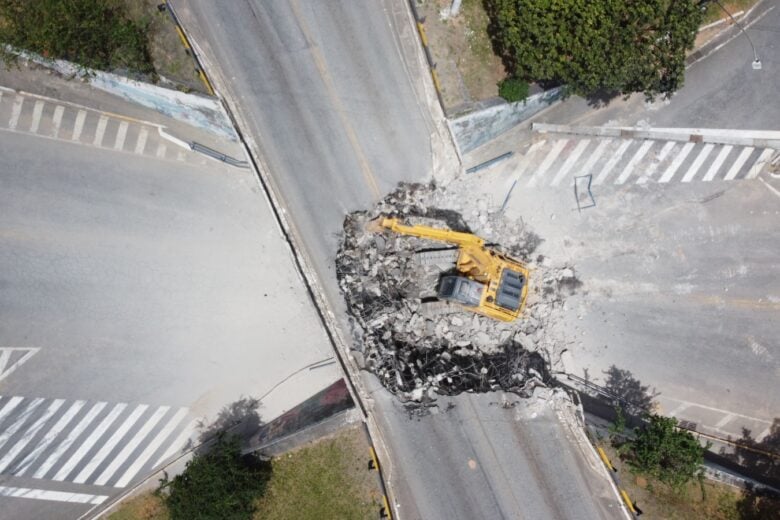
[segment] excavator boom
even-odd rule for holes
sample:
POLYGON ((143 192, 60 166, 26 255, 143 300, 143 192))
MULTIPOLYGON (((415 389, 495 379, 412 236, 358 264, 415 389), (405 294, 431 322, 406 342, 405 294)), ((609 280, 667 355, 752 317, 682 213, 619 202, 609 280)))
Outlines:
POLYGON ((386 229, 400 234, 447 243, 459 246, 457 269, 463 276, 447 276, 442 279, 439 292, 441 298, 459 303, 471 311, 504 321, 511 321, 517 318, 524 308, 527 294, 528 269, 520 262, 491 249, 485 247, 485 241, 477 235, 420 225, 410 226, 401 224, 396 218, 382 218, 373 224, 373 229, 377 230, 386 229))

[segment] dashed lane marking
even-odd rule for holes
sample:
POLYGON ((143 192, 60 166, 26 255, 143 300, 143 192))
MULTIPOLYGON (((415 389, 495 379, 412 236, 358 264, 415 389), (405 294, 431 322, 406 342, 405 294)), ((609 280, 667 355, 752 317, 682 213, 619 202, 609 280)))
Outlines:
POLYGON ((22 109, 24 100, 24 96, 17 95, 14 101, 12 108, 12 113, 8 125, 8 129, 15 130, 18 124, 22 109))
POLYGON ((683 177, 681 182, 686 183, 691 181, 695 176, 713 149, 714 145, 708 142, 703 148, 696 158, 691 166, 683 177))
POLYGON ((148 135, 148 131, 146 127, 142 127, 139 131, 135 147, 134 153, 141 155, 144 151, 148 135))
POLYGON ((129 125, 127 121, 121 121, 118 128, 113 148, 118 151, 123 149, 129 125))
POLYGON ((165 144, 161 143, 158 146, 156 153, 156 157, 159 158, 164 158, 166 153, 167 148, 165 144))
POLYGON ((99 118, 93 142, 93 145, 98 147, 102 146, 103 139, 108 121, 108 117, 101 115, 99 118))
POLYGON ((724 180, 733 180, 739 172, 754 150, 754 147, 745 147, 742 151, 724 178, 724 180))
POLYGON ((74 123, 74 127, 71 138, 72 141, 79 141, 84 125, 87 114, 86 110, 79 110, 74 123))
POLYGON ((39 127, 44 105, 44 101, 37 100, 34 105, 32 118, 29 131, 33 133, 37 133, 39 127))
POLYGON ((58 137, 61 125, 64 112, 64 107, 60 105, 55 107, 52 120, 52 130, 51 137, 56 138, 58 137))
POLYGON ((624 140, 615 153, 608 161, 598 176, 593 181, 593 185, 600 185, 608 176, 632 143, 630 140, 624 140))
POLYGON ((615 184, 620 185, 624 184, 627 179, 629 178, 636 166, 644 157, 653 145, 654 141, 647 140, 643 143, 631 159, 617 179, 616 178, 615 184))
POLYGON ((669 167, 658 181, 660 183, 668 183, 674 176, 695 145, 694 143, 686 143, 682 148, 669 167))
POLYGON ((733 145, 725 145, 721 150, 716 158, 702 179, 704 181, 711 181, 715 176, 720 169, 733 148, 733 145))
POLYGON ((18 498, 35 499, 40 500, 98 505, 104 502, 109 496, 65 492, 39 489, 0 486, 0 496, 18 498))

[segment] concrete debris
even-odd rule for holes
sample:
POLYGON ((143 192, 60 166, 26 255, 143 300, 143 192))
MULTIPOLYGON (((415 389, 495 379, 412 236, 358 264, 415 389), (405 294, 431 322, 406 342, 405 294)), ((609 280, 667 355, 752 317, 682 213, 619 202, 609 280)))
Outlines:
POLYGON ((417 407, 431 404, 435 395, 456 395, 463 392, 509 391, 524 397, 533 396, 534 388, 546 386, 550 380, 550 360, 557 360, 565 349, 565 342, 550 333, 552 323, 558 319, 566 297, 582 286, 572 265, 557 266, 539 255, 535 264, 531 255, 543 240, 524 226, 489 211, 486 202, 430 185, 402 184, 371 210, 352 213, 345 218, 342 243, 336 258, 337 277, 349 312, 362 367, 374 373, 386 388, 402 400, 417 407), (429 240, 366 230, 367 223, 380 216, 397 217, 407 224, 421 224, 477 234, 497 248, 525 262, 533 269, 526 312, 516 322, 504 323, 469 312, 458 306, 436 300, 436 287, 441 274, 455 271, 453 246, 429 240), (469 202, 468 211, 462 204, 469 202))

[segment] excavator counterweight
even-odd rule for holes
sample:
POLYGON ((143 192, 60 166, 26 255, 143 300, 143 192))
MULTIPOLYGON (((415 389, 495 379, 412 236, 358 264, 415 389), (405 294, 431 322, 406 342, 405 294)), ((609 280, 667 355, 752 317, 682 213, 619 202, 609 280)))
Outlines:
POLYGON ((451 244, 458 246, 458 257, 455 265, 459 275, 446 275, 440 280, 438 295, 440 299, 458 303, 466 309, 502 321, 514 321, 522 312, 526 302, 529 271, 523 263, 485 246, 485 240, 473 234, 419 225, 404 225, 394 218, 379 218, 369 223, 369 229, 377 232, 386 230, 405 235, 451 244))

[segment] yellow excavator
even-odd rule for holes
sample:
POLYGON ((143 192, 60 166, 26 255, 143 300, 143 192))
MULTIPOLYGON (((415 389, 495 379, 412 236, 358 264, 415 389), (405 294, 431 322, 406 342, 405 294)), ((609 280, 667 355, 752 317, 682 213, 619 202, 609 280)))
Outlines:
POLYGON ((395 218, 380 218, 371 222, 369 229, 375 231, 389 230, 400 234, 457 245, 458 251, 456 267, 461 276, 452 275, 444 276, 440 281, 438 292, 439 299, 459 304, 468 310, 495 319, 508 322, 515 320, 522 312, 525 306, 528 289, 527 283, 529 271, 522 262, 518 261, 485 246, 485 241, 476 235, 420 225, 403 225, 395 218))

